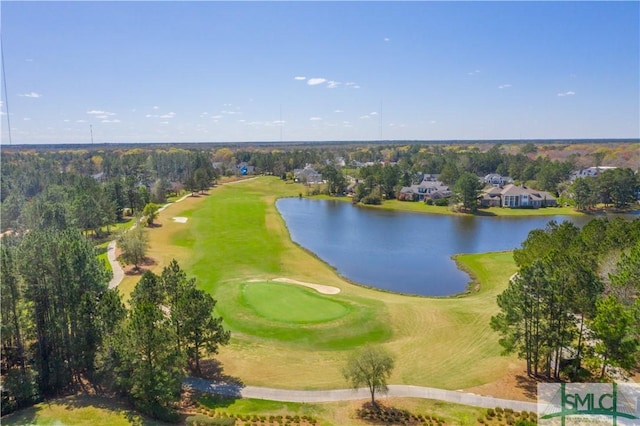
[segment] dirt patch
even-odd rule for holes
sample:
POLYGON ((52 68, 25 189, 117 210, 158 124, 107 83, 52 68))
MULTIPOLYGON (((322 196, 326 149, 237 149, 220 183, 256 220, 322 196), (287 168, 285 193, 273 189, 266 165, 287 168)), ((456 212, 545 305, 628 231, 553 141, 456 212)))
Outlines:
POLYGON ((490 383, 465 389, 463 391, 486 396, 507 399, 529 401, 535 402, 537 398, 537 381, 527 376, 524 368, 514 368, 509 369, 508 373, 497 380, 490 383))
POLYGON ((173 217, 173 221, 179 223, 187 223, 188 219, 187 217, 173 217))
POLYGON ((141 275, 148 270, 149 270, 154 266, 159 263, 154 259, 149 257, 145 257, 138 266, 138 269, 135 269, 134 265, 127 265, 123 266, 124 274, 128 276, 135 275, 141 275))

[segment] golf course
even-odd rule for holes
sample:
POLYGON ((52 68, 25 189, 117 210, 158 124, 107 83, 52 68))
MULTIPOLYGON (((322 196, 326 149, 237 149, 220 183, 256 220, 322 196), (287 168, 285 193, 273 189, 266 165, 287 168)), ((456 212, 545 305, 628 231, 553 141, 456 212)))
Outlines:
MULTIPOLYGON (((276 209, 275 202, 280 197, 296 197, 305 189, 300 185, 287 183, 276 177, 259 177, 220 185, 205 194, 187 198, 170 206, 160 213, 157 227, 149 229, 150 247, 148 255, 155 263, 149 268, 158 273, 174 257, 197 284, 217 300, 216 313, 224 318, 224 326, 231 330, 232 340, 216 356, 227 375, 239 378, 246 385, 291 389, 326 389, 345 388, 347 384, 341 372, 351 351, 367 342, 381 344, 395 356, 395 368, 388 383, 427 386, 452 390, 481 388, 523 371, 522 363, 513 356, 502 357, 497 335, 489 326, 489 318, 497 312, 496 296, 503 291, 516 268, 510 252, 464 255, 457 256, 458 264, 475 278, 478 290, 465 295, 442 298, 413 297, 376 290, 348 282, 317 257, 291 241, 286 225, 276 209)), ((132 290, 138 277, 128 275, 119 287, 126 298, 132 290)), ((500 397, 526 398, 496 385, 500 397)), ((438 280, 435 273, 430 279, 438 280)))

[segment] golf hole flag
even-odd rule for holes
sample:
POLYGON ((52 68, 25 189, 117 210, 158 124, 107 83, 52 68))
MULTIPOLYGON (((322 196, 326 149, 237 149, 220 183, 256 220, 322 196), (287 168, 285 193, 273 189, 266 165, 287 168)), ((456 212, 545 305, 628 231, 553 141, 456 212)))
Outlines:
POLYGON ((538 424, 542 426, 559 425, 563 426, 588 425, 640 426, 640 384, 632 383, 540 383, 538 387, 538 424))

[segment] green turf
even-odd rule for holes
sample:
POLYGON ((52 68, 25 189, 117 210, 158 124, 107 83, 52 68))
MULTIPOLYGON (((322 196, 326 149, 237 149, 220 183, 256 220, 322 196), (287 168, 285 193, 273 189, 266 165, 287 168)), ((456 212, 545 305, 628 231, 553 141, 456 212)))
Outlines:
MULTIPOLYGON (((171 257, 175 256, 189 276, 197 277, 198 286, 211 293, 217 301, 216 313, 224 318, 223 325, 232 332, 230 345, 221 348, 216 358, 222 362, 226 374, 234 375, 250 385, 302 389, 327 389, 347 386, 341 371, 351 350, 365 343, 379 342, 396 355, 396 366, 390 382, 454 389, 468 388, 493 382, 520 365, 514 357, 502 357, 497 334, 489 326, 490 317, 497 313, 496 296, 506 287, 509 278, 516 270, 511 253, 491 253, 473 257, 461 256, 456 260, 477 277, 480 286, 464 296, 445 298, 409 297, 350 284, 336 274, 334 270, 316 257, 292 242, 285 224, 274 204, 278 197, 297 196, 303 186, 285 183, 276 178, 262 177, 250 181, 221 185, 205 196, 186 200, 171 206, 161 216, 162 226, 150 230, 152 257, 163 260, 156 266, 158 274, 171 257), (310 289, 287 284, 272 287, 299 298, 315 298, 314 303, 326 304, 327 299, 347 307, 349 311, 339 318, 327 311, 325 321, 313 322, 312 311, 306 319, 300 307, 283 313, 277 305, 285 302, 250 295, 252 302, 248 303, 243 292, 248 281, 268 281, 280 277, 334 286, 342 290, 337 295, 322 295, 310 289), (187 224, 175 224, 170 217, 191 214, 187 224)), ((438 279, 437 270, 431 278, 438 279)), ((250 292, 262 290, 253 287, 250 292)))
POLYGON ((333 300, 326 296, 322 296, 314 290, 310 290, 290 285, 274 283, 260 282, 256 283, 249 283, 241 285, 241 302, 259 316, 266 319, 280 322, 300 324, 306 324, 330 321, 343 317, 353 310, 350 305, 333 300))
POLYGON ((94 396, 72 396, 40 403, 7 416, 3 416, 1 423, 8 426, 43 425, 61 425, 112 426, 129 425, 148 426, 163 425, 164 423, 145 418, 129 408, 121 401, 116 399, 94 396))
POLYGON ((226 326, 234 332, 250 336, 255 339, 277 341, 312 350, 342 350, 356 347, 365 343, 383 341, 389 338, 392 332, 388 324, 385 305, 374 300, 359 298, 344 298, 339 295, 323 296, 306 289, 284 284, 275 284, 263 287, 255 284, 234 283, 220 286, 215 293, 216 299, 224 301, 218 304, 218 312, 225 320, 226 326), (263 291, 270 287, 277 289, 273 296, 263 291), (287 297, 290 301, 276 301, 278 296, 287 297), (294 307, 289 302, 306 304, 306 309, 301 305, 294 307), (328 308, 329 312, 323 312, 323 308, 328 308), (257 299, 262 296, 262 300, 257 299))

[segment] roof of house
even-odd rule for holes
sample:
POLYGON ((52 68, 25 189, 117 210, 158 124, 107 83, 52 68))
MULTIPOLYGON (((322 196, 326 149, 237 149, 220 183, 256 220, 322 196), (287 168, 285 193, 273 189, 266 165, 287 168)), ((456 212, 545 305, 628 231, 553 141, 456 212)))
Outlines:
POLYGON ((504 187, 500 192, 501 195, 506 196, 517 196, 526 195, 534 199, 539 200, 545 200, 543 199, 551 200, 551 199, 555 200, 554 196, 547 192, 528 188, 511 184, 504 187))

